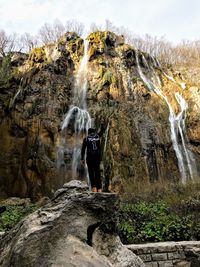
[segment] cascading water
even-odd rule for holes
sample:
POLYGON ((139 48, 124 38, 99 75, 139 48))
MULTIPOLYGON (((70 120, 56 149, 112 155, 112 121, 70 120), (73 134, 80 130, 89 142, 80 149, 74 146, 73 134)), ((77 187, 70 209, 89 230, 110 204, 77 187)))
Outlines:
POLYGON ((133 95, 134 88, 130 73, 130 72, 128 69, 127 72, 124 66, 125 71, 124 72, 125 75, 123 75, 123 71, 121 71, 122 75, 123 85, 124 83, 124 88, 126 88, 125 84, 126 85, 127 83, 127 87, 128 91, 127 90, 126 95, 128 100, 133 100, 134 96, 133 95))
MULTIPOLYGON (((152 60, 154 64, 154 66, 158 67, 162 72, 165 76, 165 77, 175 83, 177 83, 175 79, 166 73, 161 66, 161 65, 157 59, 153 57, 151 57, 152 60)), ((185 88, 186 90, 186 83, 182 82, 178 82, 178 83, 184 91, 185 88)))
MULTIPOLYGON (((187 170, 188 170, 190 178, 193 180, 194 176, 195 164, 195 160, 192 154, 186 147, 184 133, 185 135, 185 117, 186 111, 188 107, 186 102, 180 94, 176 93, 175 96, 177 101, 181 108, 180 114, 179 112, 177 117, 170 103, 167 98, 160 89, 161 87, 161 83, 159 78, 154 69, 150 67, 144 56, 142 56, 142 60, 144 61, 144 65, 150 70, 152 71, 153 75, 154 81, 145 76, 140 66, 138 57, 138 53, 136 53, 136 59, 138 70, 139 75, 149 90, 154 92, 162 98, 166 103, 168 107, 169 111, 169 118, 171 133, 171 138, 173 146, 178 162, 179 170, 181 174, 182 183, 186 183, 187 177, 187 170), (181 145, 178 141, 178 133, 181 138, 181 145), (185 160, 187 164, 187 169, 185 165, 185 164, 185 160)), ((169 80, 175 81, 173 78, 169 80)))
POLYGON ((87 90, 87 73, 88 71, 87 67, 88 63, 88 43, 87 39, 84 42, 84 54, 78 71, 76 76, 73 94, 73 99, 72 104, 69 110, 65 116, 65 118, 61 127, 61 140, 60 145, 58 151, 58 168, 64 167, 66 169, 65 159, 65 154, 72 152, 72 175, 73 179, 77 178, 80 159, 81 145, 83 134, 85 134, 91 126, 91 119, 90 115, 87 110, 86 98, 87 90), (71 131, 71 139, 69 145, 66 139, 67 133, 71 131))
POLYGON ((179 93, 175 93, 175 97, 181 108, 181 109, 180 113, 176 116, 177 123, 178 125, 178 129, 180 134, 181 140, 183 147, 188 168, 191 179, 194 180, 195 176, 197 176, 197 172, 196 163, 195 159, 192 153, 187 149, 186 144, 185 138, 186 134, 185 122, 186 112, 188 108, 188 105, 181 95, 179 93))

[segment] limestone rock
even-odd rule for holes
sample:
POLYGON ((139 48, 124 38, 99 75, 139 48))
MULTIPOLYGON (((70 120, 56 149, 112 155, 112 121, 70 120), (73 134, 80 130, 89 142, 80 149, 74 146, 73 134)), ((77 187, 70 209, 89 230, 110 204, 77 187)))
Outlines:
POLYGON ((25 266, 33 267, 62 266, 70 267, 74 266, 95 267, 138 266, 143 266, 142 262, 130 251, 123 246, 116 234, 116 219, 119 200, 116 194, 98 193, 89 193, 83 184, 78 181, 72 181, 56 194, 52 201, 32 214, 28 216, 14 227, 8 234, 3 236, 0 240, 0 266, 5 267, 14 266, 27 267, 25 266), (98 246, 93 244, 95 228, 99 228, 98 237, 98 246), (109 248, 108 253, 102 253, 101 247, 105 246, 105 241, 108 242, 107 249, 109 248), (109 246, 112 245, 112 250, 109 246))
POLYGON ((119 237, 115 234, 111 235, 104 233, 98 229, 97 228, 94 233, 92 241, 92 244, 94 248, 98 253, 98 254, 106 256, 115 267, 126 267, 130 266, 135 267, 145 267, 144 263, 142 261, 139 257, 135 256, 133 258, 133 253, 122 244, 119 237))
POLYGON ((11 57, 11 65, 14 66, 19 66, 23 64, 27 60, 28 56, 27 54, 20 52, 14 52, 11 57))

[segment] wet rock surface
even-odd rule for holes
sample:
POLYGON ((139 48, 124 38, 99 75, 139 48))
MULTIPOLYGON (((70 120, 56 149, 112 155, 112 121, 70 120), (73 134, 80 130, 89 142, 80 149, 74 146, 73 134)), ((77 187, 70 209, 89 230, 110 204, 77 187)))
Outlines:
POLYGON ((144 266, 141 260, 133 253, 123 246, 116 233, 117 211, 119 204, 119 199, 116 194, 100 193, 90 193, 86 185, 78 181, 71 181, 56 193, 54 199, 49 203, 32 214, 28 216, 14 227, 9 233, 0 238, 0 264, 2 267, 15 266, 19 266, 23 267, 28 266, 46 266, 64 266, 68 267, 73 266, 95 266, 106 266, 125 266, 144 266))

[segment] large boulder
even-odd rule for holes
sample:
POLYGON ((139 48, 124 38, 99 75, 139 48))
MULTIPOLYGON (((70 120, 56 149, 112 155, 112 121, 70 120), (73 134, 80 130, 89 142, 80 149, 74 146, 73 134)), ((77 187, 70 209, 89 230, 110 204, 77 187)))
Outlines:
POLYGON ((55 193, 54 199, 49 203, 23 220, 19 224, 0 240, 0 266, 5 267, 11 266, 16 267, 35 266, 33 267, 62 266, 70 267, 75 266, 90 267, 133 266, 144 266, 142 261, 133 253, 124 247, 116 234, 117 211, 119 203, 119 199, 116 194, 100 193, 90 193, 87 187, 84 183, 77 181, 71 181, 65 185, 55 193))

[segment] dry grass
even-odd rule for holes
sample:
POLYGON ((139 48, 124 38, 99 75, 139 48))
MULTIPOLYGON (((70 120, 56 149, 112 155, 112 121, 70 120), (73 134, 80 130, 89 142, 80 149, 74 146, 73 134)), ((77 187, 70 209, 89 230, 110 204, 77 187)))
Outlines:
POLYGON ((159 181, 152 183, 147 182, 143 181, 136 183, 134 183, 130 181, 126 181, 126 182, 123 186, 124 191, 121 195, 122 202, 123 201, 138 201, 142 200, 147 201, 154 202, 160 199, 162 199, 171 206, 173 203, 177 203, 177 205, 181 204, 181 202, 187 199, 196 198, 194 199, 199 198, 200 200, 200 183, 188 183, 184 186, 181 182, 179 183, 172 183, 164 181, 159 181))

